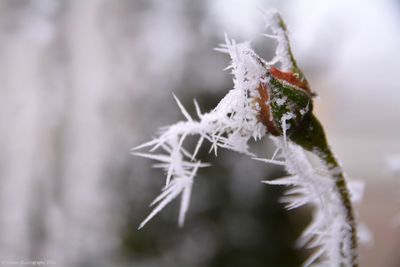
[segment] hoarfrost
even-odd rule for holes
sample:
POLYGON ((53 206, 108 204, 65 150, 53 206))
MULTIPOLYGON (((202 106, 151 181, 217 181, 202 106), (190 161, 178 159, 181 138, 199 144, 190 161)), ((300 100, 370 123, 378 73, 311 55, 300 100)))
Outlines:
MULTIPOLYGON (((328 168, 320 169, 316 169, 310 162, 304 150, 297 145, 291 142, 286 142, 280 137, 274 137, 273 140, 281 152, 278 160, 283 163, 290 176, 270 181, 263 181, 264 183, 272 185, 282 185, 292 187, 285 194, 281 201, 286 204, 286 208, 290 210, 296 208, 306 205, 310 205, 313 209, 313 220, 303 233, 297 244, 300 247, 304 246, 315 249, 314 254, 305 262, 303 266, 342 266, 351 266, 351 255, 342 255, 339 244, 347 244, 342 240, 348 240, 351 238, 346 221, 346 213, 343 207, 338 193, 335 188, 334 181, 331 177, 331 172, 328 168), (316 260, 319 260, 318 264, 312 265, 316 260)), ((360 201, 363 192, 364 184, 359 181, 352 181, 349 185, 354 202, 360 201)), ((370 240, 370 238, 364 238, 364 240, 370 240)))
POLYGON ((257 89, 261 79, 266 73, 265 63, 254 53, 247 42, 238 44, 226 37, 226 43, 217 50, 230 54, 232 60, 230 67, 234 76, 234 86, 211 112, 202 114, 196 101, 194 101, 199 121, 193 119, 176 96, 174 95, 177 104, 186 120, 167 127, 156 139, 137 147, 133 150, 150 147, 150 152, 160 149, 166 152, 159 154, 134 152, 135 155, 150 158, 162 162, 154 167, 163 168, 167 174, 165 187, 160 195, 152 204, 159 203, 138 228, 142 227, 164 207, 175 198, 181 195, 182 199, 180 211, 179 224, 183 225, 189 202, 193 180, 199 168, 209 166, 196 160, 196 155, 205 139, 212 144, 210 150, 217 154, 218 148, 225 148, 249 155, 253 155, 248 151, 248 141, 253 137, 256 141, 266 134, 266 128, 258 119, 259 108, 255 101, 259 96, 257 89), (194 151, 190 153, 184 149, 183 144, 186 136, 198 135, 199 139, 194 151))
POLYGON ((285 95, 284 97, 276 99, 276 103, 279 107, 280 106, 284 105, 287 100, 287 98, 285 95))
MULTIPOLYGON (((225 36, 225 43, 216 50, 229 54, 231 58, 231 63, 228 68, 232 70, 234 86, 212 111, 203 114, 197 102, 194 103, 199 120, 194 120, 176 96, 174 97, 183 115, 185 120, 164 128, 158 137, 149 142, 135 148, 133 154, 159 161, 154 167, 161 168, 167 173, 165 186, 159 196, 150 205, 157 205, 144 221, 138 227, 141 228, 168 204, 177 197, 181 195, 181 203, 179 215, 179 225, 182 226, 189 206, 191 190, 198 169, 210 165, 195 158, 205 140, 211 143, 210 152, 217 154, 219 148, 225 148, 249 155, 254 159, 267 163, 284 166, 291 176, 271 181, 263 181, 268 184, 291 186, 282 199, 288 209, 293 209, 305 205, 311 205, 313 209, 313 220, 298 241, 298 245, 316 249, 314 254, 303 264, 309 266, 318 260, 318 266, 352 266, 352 250, 349 246, 351 237, 350 231, 346 219, 346 211, 332 177, 336 171, 342 172, 342 169, 334 169, 327 165, 322 169, 315 168, 310 162, 304 150, 299 146, 287 139, 286 132, 292 126, 287 122, 297 116, 291 112, 285 112, 280 121, 282 132, 282 137, 272 137, 277 149, 271 159, 260 158, 249 151, 248 142, 251 138, 258 140, 266 135, 266 128, 259 120, 260 107, 258 101, 260 97, 258 90, 260 83, 269 83, 269 70, 272 64, 280 63, 282 72, 292 69, 294 62, 291 53, 287 35, 287 30, 279 14, 275 11, 265 12, 267 24, 273 33, 266 35, 277 40, 276 56, 269 62, 262 59, 252 50, 248 42, 237 43, 225 36), (200 136, 193 152, 187 151, 184 147, 185 138, 193 135, 200 136), (150 147, 150 153, 139 153, 135 150, 150 147), (157 150, 165 151, 162 153, 153 153, 157 150)), ((351 189, 353 201, 360 201, 363 189, 359 183, 351 189)), ((284 97, 277 100, 277 105, 284 105, 287 99, 284 97)), ((299 113, 308 113, 308 106, 299 113)))

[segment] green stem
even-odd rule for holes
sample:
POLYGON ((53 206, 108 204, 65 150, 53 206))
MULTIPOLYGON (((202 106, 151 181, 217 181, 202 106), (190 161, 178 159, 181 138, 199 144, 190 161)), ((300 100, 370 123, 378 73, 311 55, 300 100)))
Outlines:
MULTIPOLYGON (((346 183, 345 177, 341 167, 337 161, 327 142, 326 136, 322 126, 316 117, 312 113, 312 105, 307 109, 308 113, 304 115, 300 112, 312 102, 306 97, 312 97, 313 93, 305 95, 299 93, 295 94, 299 89, 294 86, 290 86, 283 84, 279 81, 271 80, 272 89, 270 90, 272 100, 277 97, 281 99, 282 95, 288 97, 291 104, 298 109, 300 114, 295 113, 296 117, 302 115, 298 125, 293 118, 291 123, 297 127, 292 127, 293 131, 289 133, 289 139, 300 146, 304 149, 313 153, 318 156, 325 165, 335 183, 335 186, 346 214, 346 221, 350 228, 349 252, 351 259, 351 267, 358 267, 356 223, 350 195, 346 183), (304 106, 305 96, 306 98, 307 106, 304 106), (274 92, 273 88, 277 88, 274 92)), ((291 63, 291 67, 290 72, 294 74, 298 79, 301 82, 308 88, 308 83, 304 75, 298 66, 293 54, 290 44, 287 27, 281 16, 277 13, 275 19, 277 19, 278 27, 283 31, 284 35, 286 48, 288 55, 288 59, 291 63)), ((288 112, 293 113, 292 107, 288 111, 286 107, 281 107, 272 101, 272 112, 278 125, 282 121, 283 115, 288 112)), ((340 245, 340 252, 348 254, 344 250, 344 240, 340 245)))
POLYGON ((288 30, 286 25, 280 14, 277 14, 278 18, 279 26, 283 31, 284 33, 287 45, 287 50, 289 57, 290 62, 291 60, 292 66, 290 71, 298 76, 298 79, 301 81, 307 82, 305 77, 304 75, 298 66, 292 51, 288 34, 288 30))
POLYGON ((351 200, 350 194, 346 184, 345 177, 340 165, 337 161, 330 149, 320 153, 320 157, 328 167, 328 169, 331 173, 333 179, 334 179, 336 187, 340 196, 341 200, 346 212, 346 216, 347 222, 351 228, 350 227, 351 235, 351 252, 350 250, 352 261, 352 266, 357 267, 357 252, 356 254, 357 247, 357 238, 356 225, 354 213, 351 200))
POLYGON ((325 134, 322 126, 318 120, 314 115, 310 114, 302 123, 300 126, 289 138, 294 142, 302 147, 318 156, 326 166, 335 182, 336 189, 339 194, 343 207, 346 213, 346 221, 350 228, 350 233, 351 235, 350 242, 351 267, 358 267, 357 242, 357 235, 355 218, 350 195, 346 182, 344 174, 340 165, 337 161, 327 142, 325 134))

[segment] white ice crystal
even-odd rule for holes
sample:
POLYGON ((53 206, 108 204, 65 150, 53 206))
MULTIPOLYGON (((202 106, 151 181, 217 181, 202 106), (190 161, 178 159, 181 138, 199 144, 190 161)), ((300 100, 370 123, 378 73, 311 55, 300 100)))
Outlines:
POLYGON ((183 225, 185 215, 189 202, 192 184, 198 168, 209 166, 196 160, 196 155, 204 140, 208 140, 212 145, 211 149, 217 155, 218 147, 225 148, 250 155, 248 148, 248 141, 252 138, 259 139, 265 135, 266 131, 265 127, 258 119, 259 108, 255 100, 259 97, 257 89, 262 78, 267 72, 263 61, 254 53, 247 42, 238 44, 226 37, 226 43, 219 50, 230 54, 232 61, 230 67, 234 76, 234 87, 211 112, 202 114, 196 101, 194 102, 199 120, 193 119, 175 95, 173 95, 182 113, 186 120, 179 122, 164 129, 160 136, 149 142, 135 148, 135 150, 146 147, 152 147, 150 152, 154 152, 158 148, 164 150, 165 154, 157 154, 133 153, 136 155, 153 159, 162 163, 154 165, 167 171, 166 185, 161 194, 152 204, 160 203, 138 228, 143 226, 166 205, 182 193, 182 199, 178 224, 183 225), (199 140, 193 152, 186 151, 183 146, 185 138, 191 135, 199 135, 199 140))
POLYGON ((283 71, 289 71, 293 67, 293 63, 290 54, 290 46, 286 30, 282 26, 283 21, 281 20, 280 15, 276 10, 272 9, 264 13, 266 26, 272 30, 272 34, 264 34, 264 36, 272 38, 277 40, 277 45, 274 59, 270 62, 279 62, 281 65, 280 69, 283 71))
MULTIPOLYGON (((315 249, 315 253, 303 265, 310 266, 317 263, 318 266, 352 266, 352 255, 347 254, 350 236, 349 226, 346 222, 346 212, 332 176, 332 169, 327 168, 317 168, 313 166, 307 156, 307 152, 287 139, 286 132, 291 126, 288 121, 297 115, 290 112, 283 114, 280 122, 283 133, 281 137, 272 137, 278 149, 271 159, 258 158, 248 150, 248 141, 252 138, 259 139, 266 135, 266 127, 259 120, 260 108, 258 102, 259 97, 258 89, 261 82, 268 83, 268 72, 273 64, 280 63, 282 71, 289 71, 293 66, 287 33, 279 14, 275 11, 270 11, 265 14, 268 26, 273 34, 266 35, 277 40, 276 55, 272 61, 267 62, 260 58, 251 48, 248 42, 238 44, 226 37, 225 44, 216 50, 230 54, 231 63, 228 68, 232 70, 234 86, 212 111, 203 114, 195 100, 194 104, 197 112, 198 119, 193 119, 175 95, 174 97, 185 119, 164 129, 155 139, 135 148, 133 154, 159 161, 154 167, 161 168, 166 172, 166 184, 161 193, 150 205, 157 205, 139 227, 141 228, 170 202, 181 195, 181 203, 179 215, 179 225, 183 225, 185 217, 189 204, 192 185, 198 169, 209 165, 196 159, 196 156, 205 139, 211 143, 211 150, 217 155, 218 148, 225 148, 249 155, 254 159, 278 165, 283 165, 291 176, 271 181, 264 181, 268 184, 291 186, 282 200, 288 209, 296 208, 307 204, 313 207, 313 220, 299 240, 299 245, 315 249), (185 138, 192 135, 200 136, 194 151, 187 151, 184 147, 185 138), (150 153, 137 153, 137 149, 150 148, 150 153), (157 149, 165 152, 155 153, 157 149)), ((286 97, 277 100, 279 105, 286 105, 286 97)), ((308 112, 308 106, 303 112, 308 112)))
MULTIPOLYGON (((342 251, 351 251, 347 249, 340 250, 340 244, 344 245, 349 244, 343 240, 350 240, 349 226, 346 222, 346 213, 342 205, 341 200, 337 192, 329 170, 325 168, 315 168, 310 162, 304 150, 299 146, 291 142, 286 142, 281 138, 272 138, 280 151, 276 156, 276 160, 283 163, 290 176, 270 181, 262 181, 267 184, 290 186, 282 200, 288 210, 307 205, 313 207, 313 220, 303 233, 301 238, 297 241, 299 246, 305 246, 309 248, 315 248, 315 252, 302 266, 352 266, 351 261, 351 255, 343 255, 342 251), (312 265, 316 259, 319 259, 318 264, 312 265)), ((353 203, 361 200, 363 189, 363 183, 357 182, 353 182, 349 186, 353 194, 353 203)))

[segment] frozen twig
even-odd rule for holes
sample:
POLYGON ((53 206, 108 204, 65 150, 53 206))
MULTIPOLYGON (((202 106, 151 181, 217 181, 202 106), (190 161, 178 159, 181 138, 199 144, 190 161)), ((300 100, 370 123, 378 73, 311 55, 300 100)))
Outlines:
POLYGON ((216 50, 229 54, 232 61, 228 68, 232 71, 234 86, 212 111, 203 114, 197 102, 194 102, 198 120, 193 119, 176 96, 173 96, 185 120, 167 127, 153 140, 138 147, 132 152, 136 155, 152 159, 160 162, 154 166, 163 169, 167 173, 166 185, 160 195, 153 201, 152 205, 158 204, 146 219, 140 224, 139 229, 144 225, 174 199, 181 195, 181 203, 179 215, 179 225, 183 226, 185 215, 188 209, 192 186, 198 169, 209 165, 195 159, 200 148, 207 140, 211 145, 210 152, 217 154, 218 148, 225 148, 249 155, 256 160, 285 167, 290 176, 272 181, 263 181, 268 184, 291 186, 282 199, 288 210, 305 205, 312 205, 314 212, 313 220, 299 240, 299 245, 315 248, 315 253, 305 262, 304 266, 315 264, 319 266, 358 266, 356 225, 352 201, 343 171, 333 154, 327 142, 323 128, 312 112, 312 99, 314 95, 304 75, 299 68, 295 60, 290 46, 287 27, 277 11, 267 11, 265 14, 267 25, 271 32, 267 36, 277 41, 276 55, 272 61, 266 61, 258 56, 251 48, 249 42, 237 43, 225 34, 225 43, 216 50), (264 159, 252 154, 248 148, 248 141, 252 138, 256 140, 260 139, 267 134, 272 137, 277 147, 271 159, 264 159), (198 141, 193 152, 187 151, 184 147, 185 137, 197 135, 198 141), (313 166, 308 159, 307 152, 318 156, 323 167, 318 169, 313 166), (151 153, 139 153, 135 150, 148 148, 151 153), (156 153, 155 150, 163 150, 163 153, 156 153), (274 65, 279 64, 280 68, 274 65))

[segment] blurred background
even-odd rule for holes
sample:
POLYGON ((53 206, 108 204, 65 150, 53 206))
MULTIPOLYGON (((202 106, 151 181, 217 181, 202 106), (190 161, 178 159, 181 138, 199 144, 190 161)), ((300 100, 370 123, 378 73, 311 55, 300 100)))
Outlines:
MULTIPOLYGON (((260 35, 265 29, 260 9, 278 8, 289 26, 295 55, 314 89, 321 96, 316 102, 316 113, 325 126, 332 146, 351 178, 363 180, 366 184, 364 200, 357 208, 360 220, 366 223, 373 235, 373 241, 361 248, 361 266, 400 266, 400 224, 395 219, 400 213, 400 172, 392 173, 400 160, 400 3, 393 0, 378 1, 238 0, 174 1, 152 0, 1 0, 0 7, 0 258, 2 265, 12 265, 11 261, 50 261, 58 266, 213 267, 260 266, 299 266, 312 251, 295 248, 295 241, 310 219, 310 210, 305 208, 287 212, 279 202, 283 188, 262 185, 260 181, 285 175, 282 169, 253 161, 244 156, 221 150, 218 159, 201 150, 201 158, 213 164, 212 168, 202 169, 195 181, 191 204, 184 229, 177 228, 178 200, 169 206, 143 229, 137 232, 138 225, 150 211, 148 205, 164 184, 164 174, 151 168, 152 161, 129 155, 130 148, 151 139, 159 127, 183 119, 172 97, 173 91, 192 112, 192 99, 196 98, 204 111, 212 109, 233 85, 229 72, 223 71, 229 60, 227 56, 213 50, 223 39, 225 33, 239 41, 250 40, 258 53, 267 59, 273 58, 275 42, 260 35)), ((274 149, 268 139, 253 145, 253 152, 269 156, 274 149)))

